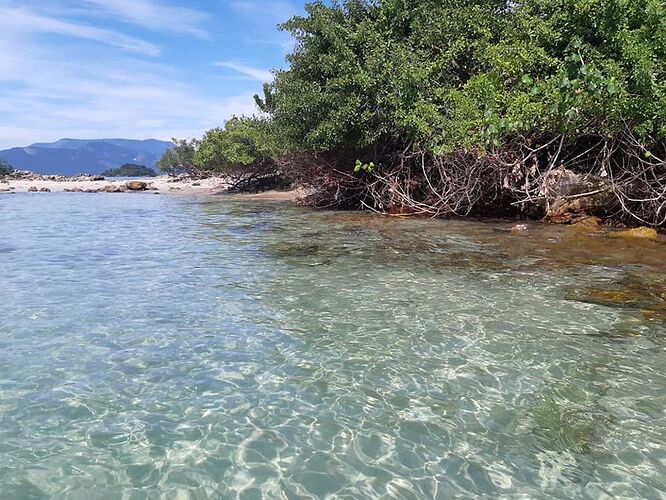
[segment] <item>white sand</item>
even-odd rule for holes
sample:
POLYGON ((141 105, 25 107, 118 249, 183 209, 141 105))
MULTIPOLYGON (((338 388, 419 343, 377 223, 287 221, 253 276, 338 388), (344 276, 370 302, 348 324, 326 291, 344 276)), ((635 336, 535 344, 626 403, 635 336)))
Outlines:
MULTIPOLYGON (((155 191, 165 194, 197 194, 201 195, 214 194, 222 191, 227 187, 223 178, 212 178, 200 180, 189 180, 173 182, 167 175, 157 177, 140 179, 148 184, 150 191, 155 191)), ((53 192, 62 192, 66 189, 99 190, 110 185, 124 186, 127 181, 113 180, 113 177, 103 181, 65 181, 43 180, 10 180, 6 183, 0 181, 0 192, 26 192, 32 187, 39 189, 46 188, 53 192)))

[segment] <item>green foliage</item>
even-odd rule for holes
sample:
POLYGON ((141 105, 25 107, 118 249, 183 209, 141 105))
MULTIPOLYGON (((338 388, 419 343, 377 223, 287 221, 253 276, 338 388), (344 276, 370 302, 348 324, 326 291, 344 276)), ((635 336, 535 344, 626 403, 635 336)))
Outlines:
POLYGON ((194 157, 199 141, 195 139, 188 140, 186 139, 174 139, 172 141, 174 146, 166 151, 157 163, 160 170, 170 175, 176 175, 186 173, 193 173, 196 169, 194 162, 194 157))
POLYGON ((145 166, 131 163, 128 163, 114 169, 110 169, 100 174, 106 177, 153 177, 157 176, 157 172, 152 169, 145 166))
POLYGON ((356 160, 354 171, 356 173, 360 173, 358 172, 363 171, 367 173, 371 173, 376 167, 374 163, 375 162, 364 163, 359 160, 356 160))
POLYGON ((460 149, 501 147, 507 138, 546 131, 563 132, 575 136, 588 134, 613 135, 628 127, 640 138, 662 140, 666 135, 666 8, 661 0, 392 0, 374 1, 352 0, 341 3, 312 2, 306 6, 306 15, 293 18, 282 26, 298 41, 295 49, 288 57, 290 68, 276 73, 275 81, 265 86, 264 97, 255 99, 262 110, 269 113, 277 130, 293 150, 365 149, 386 146, 404 149, 405 145, 438 153, 460 149))
POLYGON ((226 122, 224 128, 218 128, 207 131, 200 142, 193 158, 194 164, 200 169, 208 172, 229 173, 247 170, 270 161, 279 151, 278 142, 271 123, 264 119, 252 117, 234 117, 226 122))
POLYGON ((14 170, 15 169, 11 165, 1 158, 0 159, 0 176, 3 176, 11 174, 14 170))

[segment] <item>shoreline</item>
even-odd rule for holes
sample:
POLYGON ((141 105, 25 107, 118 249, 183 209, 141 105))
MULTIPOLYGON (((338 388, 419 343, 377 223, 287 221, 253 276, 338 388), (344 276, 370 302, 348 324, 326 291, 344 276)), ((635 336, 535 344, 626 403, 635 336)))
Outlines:
POLYGON ((164 194, 200 195, 219 194, 227 188, 227 183, 223 178, 213 177, 199 180, 191 179, 176 179, 165 175, 156 177, 117 180, 113 178, 99 180, 74 177, 73 178, 57 179, 40 178, 32 179, 14 179, 8 178, 0 179, 0 194, 33 192, 46 193, 77 192, 90 193, 107 192, 116 193, 149 192, 164 194), (145 183, 145 189, 132 189, 127 187, 129 182, 136 182, 145 183))
POLYGON ((113 178, 105 178, 101 179, 90 176, 63 177, 43 176, 36 174, 35 178, 0 178, 0 195, 5 194, 34 192, 41 194, 69 192, 67 193, 147 193, 192 196, 226 196, 238 199, 296 202, 300 198, 308 194, 306 189, 300 188, 291 189, 287 191, 271 190, 255 193, 230 193, 226 191, 229 185, 223 177, 211 177, 202 179, 176 178, 165 175, 154 177, 117 179, 113 178), (139 189, 127 188, 130 182, 145 183, 145 188, 139 189))
MULTIPOLYGON (((285 191, 271 190, 254 193, 230 193, 226 191, 229 185, 223 177, 210 177, 202 179, 176 178, 165 175, 156 177, 115 179, 111 178, 100 179, 88 176, 49 178, 51 176, 38 176, 34 178, 0 178, 0 196, 4 194, 35 192, 41 194, 70 192, 75 193, 110 193, 131 194, 136 193, 184 196, 221 196, 244 200, 267 201, 296 203, 310 193, 306 188, 299 187, 285 191), (146 188, 134 189, 128 187, 128 183, 144 183, 146 188)), ((510 230, 516 233, 526 233, 532 225, 545 222, 558 226, 569 226, 576 230, 592 234, 601 233, 632 239, 663 240, 664 236, 662 228, 650 228, 642 226, 615 226, 595 216, 583 216, 578 223, 568 224, 539 220, 516 220, 506 219, 501 221, 516 223, 510 230)), ((410 218, 408 214, 384 214, 382 215, 410 218)), ((481 222, 486 220, 472 217, 467 219, 481 222)))

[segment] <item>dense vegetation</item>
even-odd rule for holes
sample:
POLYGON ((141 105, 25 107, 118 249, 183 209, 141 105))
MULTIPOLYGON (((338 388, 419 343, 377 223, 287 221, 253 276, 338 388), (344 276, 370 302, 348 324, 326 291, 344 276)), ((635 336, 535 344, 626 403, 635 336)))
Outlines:
POLYGON ((14 171, 14 167, 13 167, 0 157, 0 177, 5 176, 10 174, 14 171))
POLYGON ((434 215, 487 215, 522 214, 570 221, 586 212, 636 222, 664 225, 666 218, 666 8, 663 0, 349 0, 343 3, 308 3, 305 16, 293 18, 281 26, 295 37, 297 45, 288 57, 289 69, 275 72, 275 79, 256 100, 263 117, 231 119, 223 129, 210 130, 203 139, 175 146, 190 148, 187 162, 174 162, 180 167, 205 172, 262 175, 271 169, 316 189, 307 201, 315 205, 434 215))
POLYGON ((100 175, 107 177, 154 177, 158 175, 156 171, 148 167, 141 165, 131 163, 127 163, 117 168, 107 170, 100 175))

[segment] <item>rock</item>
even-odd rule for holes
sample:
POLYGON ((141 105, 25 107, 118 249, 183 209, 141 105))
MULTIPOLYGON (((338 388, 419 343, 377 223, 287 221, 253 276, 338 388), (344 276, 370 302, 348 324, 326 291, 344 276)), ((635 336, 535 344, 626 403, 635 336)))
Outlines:
POLYGON ((572 228, 579 231, 588 232, 593 232, 601 230, 602 219, 598 217, 592 216, 579 218, 572 222, 572 228))
POLYGON ((103 187, 99 189, 99 192, 114 193, 121 193, 125 191, 125 186, 115 185, 111 184, 113 185, 108 185, 103 187))
POLYGON ((105 179, 105 177, 103 176, 92 176, 91 179, 93 181, 104 181, 105 179))
POLYGON ((548 200, 546 217, 549 221, 557 223, 571 223, 582 216, 597 215, 602 215, 614 206, 616 201, 608 181, 597 176, 578 174, 563 167, 559 167, 548 174, 545 178, 541 187, 541 194, 548 200))
POLYGON ((42 187, 39 191, 40 192, 51 192, 51 190, 50 189, 46 187, 42 187))
POLYGON ((128 190, 133 191, 143 191, 147 190, 147 183, 142 181, 128 181, 125 186, 128 190))
POLYGON ((30 192, 37 192, 39 191, 37 187, 36 186, 33 186, 29 187, 27 191, 30 192))
POLYGON ((511 232, 518 233, 522 233, 527 232, 529 231, 529 227, 525 224, 517 224, 510 229, 511 232))
POLYGON ((627 230, 611 233, 609 237, 618 238, 643 239, 648 239, 655 240, 658 238, 658 234, 656 230, 652 228, 642 227, 638 227, 627 230))
POLYGON ((83 192, 83 190, 82 189, 78 187, 73 187, 75 188, 66 188, 65 187, 64 192, 83 192))
POLYGON ((199 182, 196 182, 192 183, 193 188, 194 187, 197 186, 201 186, 201 183, 199 182))

